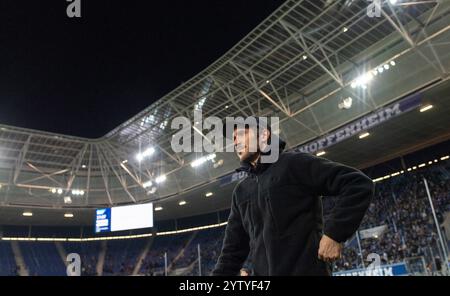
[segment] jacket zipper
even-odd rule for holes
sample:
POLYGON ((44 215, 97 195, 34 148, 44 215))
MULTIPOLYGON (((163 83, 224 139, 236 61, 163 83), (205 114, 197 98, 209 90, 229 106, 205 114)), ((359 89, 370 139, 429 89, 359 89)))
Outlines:
MULTIPOLYGON (((267 268, 266 272, 269 276, 271 272, 271 265, 269 261, 269 257, 267 255, 267 249, 265 245, 266 239, 265 241, 264 230, 262 230, 261 233, 264 246, 264 249, 266 253, 267 263, 267 268)), ((256 174, 257 190, 258 191, 257 198, 258 196, 257 201, 259 207, 259 203, 263 203, 262 202, 260 199, 260 185, 259 180, 257 175, 256 174)))
MULTIPOLYGON (((257 186, 257 198, 254 204, 254 205, 256 211, 258 207, 259 197, 260 199, 259 187, 258 176, 256 175, 255 174, 257 186)), ((252 213, 253 227, 252 226, 253 233, 253 237, 256 239, 255 221, 254 217, 253 212, 253 210, 255 209, 252 209, 252 213)))

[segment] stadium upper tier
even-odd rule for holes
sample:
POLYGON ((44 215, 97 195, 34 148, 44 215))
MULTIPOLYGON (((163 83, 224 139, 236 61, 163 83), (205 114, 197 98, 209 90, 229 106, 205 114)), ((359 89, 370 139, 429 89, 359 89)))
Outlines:
MULTIPOLYGON (((234 153, 217 153, 214 158, 197 167, 191 165, 193 161, 208 154, 194 153, 174 153, 171 148, 172 136, 179 131, 171 128, 172 119, 180 116, 187 117, 194 125, 193 110, 202 110, 203 117, 216 116, 221 119, 236 116, 279 116, 281 135, 292 148, 320 137, 345 124, 419 90, 429 90, 447 81, 450 68, 450 1, 431 1, 392 6, 387 0, 378 16, 368 16, 368 1, 295 0, 286 2, 234 47, 209 67, 100 139, 86 139, 8 126, 0 125, 0 204, 5 205, 56 207, 91 207, 156 200, 181 194, 231 172, 238 164, 234 153), (351 97, 351 107, 341 103, 351 97)), ((370 160, 362 159, 351 163, 357 167, 370 160)))

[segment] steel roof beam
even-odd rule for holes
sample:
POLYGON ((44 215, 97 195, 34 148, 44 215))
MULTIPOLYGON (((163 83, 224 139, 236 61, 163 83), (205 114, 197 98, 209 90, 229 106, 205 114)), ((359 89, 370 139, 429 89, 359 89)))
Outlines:
POLYGON ((17 162, 15 167, 14 172, 13 184, 16 184, 21 170, 22 170, 22 167, 25 160, 26 155, 28 151, 29 146, 32 136, 33 135, 30 135, 21 150, 18 157, 17 162))
POLYGON ((109 186, 108 177, 106 173, 106 169, 104 164, 102 160, 102 158, 99 147, 98 145, 95 145, 99 161, 101 172, 104 183, 105 189, 109 202, 110 205, 113 205, 113 203, 109 190, 109 186))

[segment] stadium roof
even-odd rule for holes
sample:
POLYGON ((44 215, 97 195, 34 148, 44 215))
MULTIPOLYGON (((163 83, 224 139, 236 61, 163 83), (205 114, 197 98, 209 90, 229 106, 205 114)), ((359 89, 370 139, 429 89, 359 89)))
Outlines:
MULTIPOLYGON (((171 138, 176 131, 170 128, 174 117, 183 116, 193 121, 193 110, 201 110, 204 116, 279 116, 281 135, 292 148, 323 136, 343 125, 417 91, 433 94, 440 116, 428 116, 426 123, 412 116, 398 117, 397 124, 384 131, 384 137, 355 152, 355 138, 331 148, 330 158, 359 167, 373 164, 399 152, 406 143, 422 141, 427 136, 440 137, 448 133, 449 100, 447 83, 450 66, 450 1, 426 1, 406 3, 402 1, 394 6, 387 1, 382 8, 380 16, 369 17, 367 13, 368 3, 364 1, 305 0, 301 1, 287 1, 240 42, 212 65, 100 139, 86 139, 0 125, 0 205, 14 207, 87 208, 153 201, 171 200, 185 197, 205 186, 215 186, 218 178, 232 172, 238 164, 234 153, 217 153, 214 162, 207 162, 202 166, 193 169, 191 162, 207 154, 195 153, 173 153, 171 147, 171 138), (386 65, 391 68, 381 72, 367 85, 355 85, 355 79, 367 78, 366 74, 386 65), (166 175, 168 180, 156 186, 158 191, 151 193, 145 185, 149 180, 155 185, 156 177, 166 175), (151 147, 155 149, 154 154, 140 162, 135 156, 151 147), (337 106, 347 97, 354 99, 351 109, 341 109, 337 106), (64 197, 70 197, 71 203, 64 203, 64 197), (416 129, 410 130, 408 123, 416 129)), ((223 201, 215 206, 222 208, 227 202, 223 201)), ((192 213, 184 210, 179 216, 192 213)))

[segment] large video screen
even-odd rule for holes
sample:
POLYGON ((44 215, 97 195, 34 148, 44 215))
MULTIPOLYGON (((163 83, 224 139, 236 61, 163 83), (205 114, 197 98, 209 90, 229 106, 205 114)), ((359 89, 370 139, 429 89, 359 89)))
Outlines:
POLYGON ((153 227, 153 203, 144 204, 98 209, 96 211, 95 233, 106 232, 110 232, 153 227))

